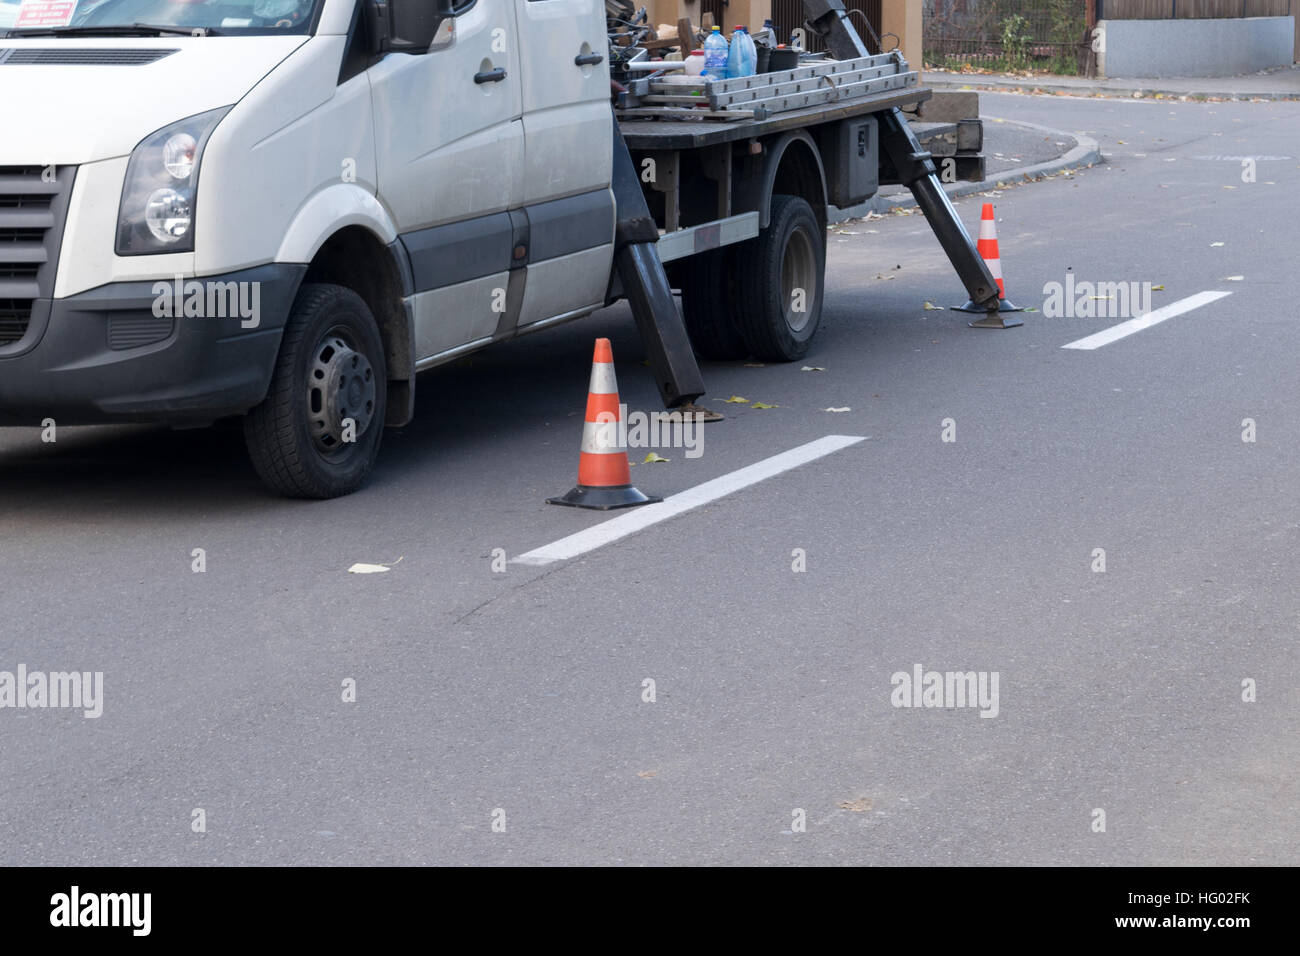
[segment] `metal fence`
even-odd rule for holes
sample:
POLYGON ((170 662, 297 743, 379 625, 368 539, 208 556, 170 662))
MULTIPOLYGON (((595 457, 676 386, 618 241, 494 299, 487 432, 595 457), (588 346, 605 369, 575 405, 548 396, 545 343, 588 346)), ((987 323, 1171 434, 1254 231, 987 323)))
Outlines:
POLYGON ((1096 0, 1097 19, 1175 19, 1228 18, 1285 16, 1290 15, 1290 0, 1096 0))
MULTIPOLYGON (((881 52, 872 35, 872 31, 880 36, 882 28, 882 0, 845 0, 845 8, 850 11, 850 19, 872 55, 881 52), (871 25, 871 30, 864 28, 864 20, 871 25)), ((802 0, 772 0, 772 19, 776 28, 779 42, 787 42, 795 29, 801 27, 805 15, 802 0)), ((819 38, 806 31, 806 49, 819 52, 824 48, 819 38)), ((885 50, 892 50, 897 44, 897 39, 891 35, 884 43, 885 50)))
POLYGON ((1082 42, 1085 36, 1089 0, 923 0, 923 49, 926 62, 938 66, 959 66, 963 64, 999 69, 1047 69, 1070 73, 1077 72, 1081 65, 1082 42))
POLYGON ((1084 72, 1088 64, 1086 37, 1089 25, 1104 19, 1179 19, 1290 16, 1298 0, 923 0, 923 48, 926 65, 956 69, 966 65, 1000 70, 1043 69, 1064 73, 1084 72))

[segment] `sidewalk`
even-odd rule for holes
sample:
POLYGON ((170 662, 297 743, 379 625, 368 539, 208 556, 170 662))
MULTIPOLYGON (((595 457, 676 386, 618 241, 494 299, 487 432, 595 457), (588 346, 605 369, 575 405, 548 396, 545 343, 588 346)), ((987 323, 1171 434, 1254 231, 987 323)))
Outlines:
MULTIPOLYGON (((986 179, 981 182, 960 182, 943 185, 944 191, 951 199, 1029 182, 1092 165, 1102 161, 1097 141, 1079 132, 1071 133, 1042 125, 984 115, 984 144, 982 152, 986 159, 986 179)), ((916 206, 916 202, 909 190, 901 186, 885 186, 869 202, 847 209, 828 207, 829 222, 834 224, 864 217, 869 214, 882 215, 916 206)))
POLYGON ((1234 77, 1182 77, 1091 79, 1075 76, 1048 75, 1028 77, 1004 74, 984 74, 943 71, 925 71, 922 75, 922 84, 938 89, 1007 90, 1082 96, 1115 96, 1119 97, 1150 96, 1233 99, 1300 100, 1300 65, 1291 67, 1234 77))

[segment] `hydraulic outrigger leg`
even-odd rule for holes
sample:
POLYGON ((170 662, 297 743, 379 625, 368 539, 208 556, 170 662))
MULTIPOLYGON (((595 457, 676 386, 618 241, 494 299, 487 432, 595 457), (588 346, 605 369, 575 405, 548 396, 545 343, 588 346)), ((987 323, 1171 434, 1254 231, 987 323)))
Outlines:
POLYGON ((671 408, 692 402, 705 392, 702 376, 658 252, 659 233, 644 196, 629 152, 615 120, 613 135, 613 167, 612 182, 616 205, 615 266, 643 342, 665 407, 671 408))
MULTIPOLYGON (((1022 325, 1022 321, 999 311, 999 294, 996 282, 942 188, 930 153, 922 148, 897 107, 878 115, 881 128, 881 145, 893 165, 898 181, 909 188, 969 294, 972 310, 983 307, 987 312, 986 316, 969 324, 976 328, 1007 328, 1022 325)), ((841 0, 802 0, 808 26, 821 37, 834 56, 845 59, 869 56, 869 51, 849 19, 841 0)))
POLYGON ((900 181, 909 188, 969 294, 971 303, 967 310, 986 309, 985 317, 969 323, 973 328, 1007 328, 1023 325, 1021 320, 1000 311, 999 291, 996 282, 941 186, 930 154, 921 147, 899 110, 895 108, 880 115, 882 147, 886 150, 900 181))

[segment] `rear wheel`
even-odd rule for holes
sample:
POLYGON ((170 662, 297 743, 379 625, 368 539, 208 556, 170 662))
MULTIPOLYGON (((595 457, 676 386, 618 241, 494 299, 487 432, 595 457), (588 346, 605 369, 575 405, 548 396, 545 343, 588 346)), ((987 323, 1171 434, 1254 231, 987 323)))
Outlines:
POLYGON ((770 224, 757 238, 736 247, 737 323, 740 335, 754 356, 765 361, 792 361, 804 357, 819 325, 824 291, 825 235, 811 205, 801 197, 781 194, 772 196, 770 224))
POLYGON ((368 306, 354 291, 337 285, 304 284, 298 294, 284 332, 280 352, 267 397, 245 417, 245 439, 254 468, 268 488, 290 497, 323 499, 349 494, 365 483, 377 456, 384 421, 387 377, 382 341, 368 306))
POLYGON ((731 360, 743 358, 750 353, 738 329, 734 315, 737 305, 734 276, 734 260, 730 249, 722 248, 698 255, 683 263, 682 290, 683 317, 693 348, 700 358, 717 360, 731 360))

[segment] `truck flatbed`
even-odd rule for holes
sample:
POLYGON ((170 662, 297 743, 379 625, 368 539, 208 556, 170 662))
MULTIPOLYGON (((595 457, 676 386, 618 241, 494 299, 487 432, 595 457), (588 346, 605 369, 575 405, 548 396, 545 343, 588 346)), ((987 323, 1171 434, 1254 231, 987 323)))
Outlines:
POLYGON ((929 99, 933 93, 928 87, 914 86, 904 89, 855 99, 845 103, 829 103, 775 114, 763 120, 745 119, 728 122, 703 120, 619 119, 619 127, 629 148, 636 150, 664 150, 701 148, 844 119, 889 109, 911 106, 929 99))

